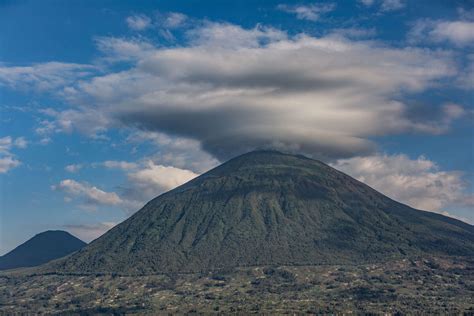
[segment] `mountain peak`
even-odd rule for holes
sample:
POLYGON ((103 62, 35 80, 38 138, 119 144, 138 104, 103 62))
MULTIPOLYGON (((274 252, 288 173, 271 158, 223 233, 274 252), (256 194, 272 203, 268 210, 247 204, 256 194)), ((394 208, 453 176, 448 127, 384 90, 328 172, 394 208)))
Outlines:
POLYGON ((17 268, 22 267, 29 267, 36 266, 67 255, 84 247, 86 243, 75 237, 66 231, 58 230, 49 230, 37 234, 26 242, 20 245, 5 255, 0 257, 0 270, 17 268))
POLYGON ((424 254, 459 255, 474 255, 474 227, 442 215, 416 210, 388 198, 360 182, 319 161, 300 156, 265 150, 247 153, 230 160, 185 184, 150 201, 138 212, 77 253, 48 267, 56 271, 90 273, 103 272, 130 273, 195 272, 246 266, 337 264, 371 262, 424 254))

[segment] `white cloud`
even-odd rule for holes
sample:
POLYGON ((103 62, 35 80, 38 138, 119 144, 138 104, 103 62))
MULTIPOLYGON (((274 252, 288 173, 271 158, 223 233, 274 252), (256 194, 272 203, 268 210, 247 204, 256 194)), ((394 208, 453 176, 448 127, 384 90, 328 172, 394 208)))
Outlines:
POLYGON ((53 190, 62 191, 72 198, 81 198, 85 199, 86 203, 94 205, 119 205, 123 202, 119 196, 114 192, 106 192, 94 186, 90 185, 86 183, 81 183, 71 179, 62 180, 58 185, 51 186, 53 190))
POLYGON ((218 165, 220 161, 202 149, 201 144, 195 140, 187 138, 169 136, 165 134, 151 131, 135 131, 127 137, 127 142, 134 144, 144 144, 148 147, 149 143, 156 146, 154 155, 148 157, 146 161, 150 160, 159 165, 173 166, 182 169, 192 170, 194 172, 201 173, 205 172, 218 165))
MULTIPOLYGON (((120 207, 128 213, 132 213, 136 211, 147 202, 153 198, 182 184, 199 175, 187 169, 183 169, 173 166, 158 164, 154 161, 150 159, 134 163, 119 161, 110 161, 98 164, 94 164, 95 167, 102 166, 106 168, 112 168, 122 170, 127 179, 126 183, 123 184, 118 192, 120 199, 120 207)), ((153 158, 159 161, 164 161, 163 155, 157 155, 153 158)), ((179 161, 173 161, 179 165, 179 161)))
POLYGON ((34 89, 40 91, 52 91, 73 83, 77 80, 91 75, 95 67, 89 65, 69 63, 53 62, 49 62, 47 63, 41 63, 28 66, 15 66, 17 67, 0 66, 0 86, 5 85, 17 89, 34 89))
POLYGON ((422 157, 413 160, 404 155, 375 155, 366 157, 358 157, 340 160, 332 164, 332 166, 342 171, 371 186, 375 189, 398 201, 402 202, 419 209, 443 213, 447 207, 465 206, 469 203, 474 206, 473 201, 469 202, 469 195, 466 191, 466 183, 463 179, 463 173, 456 171, 441 171, 434 162, 422 157))
POLYGON ((13 141, 11 136, 6 136, 1 138, 0 139, 0 154, 4 154, 9 153, 10 150, 12 146, 13 141))
MULTIPOLYGON (((189 48, 201 48, 196 51, 202 54, 201 50, 210 49, 237 49, 237 53, 242 50, 264 46, 269 43, 276 42, 287 39, 286 32, 270 27, 259 25, 251 29, 246 30, 237 25, 226 23, 215 23, 207 22, 201 27, 186 31, 190 42, 189 48)), ((156 50, 154 55, 158 55, 167 52, 171 55, 175 52, 179 53, 181 49, 179 46, 177 49, 163 50, 156 50)))
POLYGON ((133 170, 137 168, 139 166, 135 163, 123 161, 113 161, 109 160, 102 163, 100 164, 103 166, 109 169, 131 170, 133 170))
POLYGON ((408 36, 412 42, 425 41, 429 41, 437 43, 448 42, 458 46, 474 45, 474 22, 470 21, 456 20, 452 21, 444 20, 436 20, 424 19, 416 22, 413 26, 408 36))
POLYGON ((46 145, 50 143, 51 143, 52 139, 49 137, 44 137, 40 139, 39 144, 42 145, 46 145))
POLYGON ((380 4, 380 8, 379 6, 380 11, 385 12, 394 11, 399 10, 405 7, 405 5, 404 1, 400 0, 359 0, 360 3, 368 7, 372 6, 373 5, 377 2, 380 4))
POLYGON ((161 17, 162 21, 161 22, 162 26, 166 28, 172 29, 180 27, 184 25, 187 20, 188 19, 186 15, 181 13, 175 12, 171 12, 161 17))
POLYGON ((13 147, 24 149, 28 146, 28 142, 25 137, 22 137, 14 138, 10 136, 6 136, 1 138, 0 139, 0 154, 11 154, 10 151, 13 147))
POLYGON ((24 149, 25 148, 28 146, 28 142, 25 137, 20 137, 15 139, 14 144, 16 147, 24 149))
POLYGON ((83 168, 83 165, 81 164, 69 164, 71 165, 67 165, 65 168, 66 171, 71 173, 75 173, 79 171, 79 170, 83 168))
POLYGON ((41 110, 42 114, 51 118, 53 120, 48 119, 40 121, 40 126, 34 131, 38 134, 46 138, 53 133, 60 133, 58 132, 70 133, 75 130, 80 132, 93 138, 103 138, 101 133, 105 132, 107 128, 111 126, 110 118, 104 113, 96 109, 84 108, 77 107, 79 108, 59 111, 49 108, 41 110))
POLYGON ((6 173, 11 169, 12 169, 20 165, 20 161, 16 159, 12 156, 5 156, 1 157, 0 155, 0 174, 5 173, 6 173))
POLYGON ((152 161, 148 161, 142 169, 140 170, 128 173, 129 183, 132 185, 130 194, 134 195, 136 199, 141 200, 144 202, 162 193, 170 190, 198 176, 199 175, 191 171, 170 166, 157 165, 152 161))
POLYGON ((126 18, 126 22, 129 28, 135 31, 142 31, 152 26, 151 20, 148 16, 141 14, 137 14, 139 15, 133 15, 126 18))
POLYGON ((393 11, 401 9, 405 7, 405 3, 401 0, 382 0, 381 6, 381 10, 384 11, 393 11))
POLYGON ((86 242, 89 242, 99 237, 112 228, 118 224, 115 222, 100 222, 102 223, 88 224, 73 224, 65 225, 64 228, 69 231, 74 235, 86 242))
POLYGON ((334 3, 328 3, 322 4, 314 3, 316 4, 302 5, 291 5, 281 4, 277 6, 277 9, 288 13, 295 14, 297 18, 301 20, 318 21, 321 17, 321 15, 325 14, 334 10, 336 6, 334 3))
POLYGON ((96 37, 95 39, 96 45, 99 50, 106 55, 105 60, 109 61, 134 60, 134 59, 146 56, 150 51, 154 49, 153 45, 141 39, 131 38, 133 39, 127 39, 112 37, 96 37))
POLYGON ((462 21, 445 21, 436 23, 433 29, 429 33, 432 38, 437 41, 443 41, 445 40, 450 41, 458 45, 463 45, 470 44, 474 43, 474 22, 462 21))
MULTIPOLYGON (((171 166, 157 164, 152 159, 135 163, 122 161, 107 161, 100 163, 95 163, 90 166, 95 167, 103 167, 109 169, 118 169, 124 172, 127 182, 116 192, 106 192, 88 183, 80 182, 70 179, 62 180, 59 184, 51 186, 52 190, 59 191, 65 193, 65 201, 70 203, 73 199, 77 199, 81 202, 80 207, 87 210, 95 210, 100 206, 112 206, 117 207, 123 210, 127 213, 132 213, 136 211, 153 198, 190 180, 199 175, 191 171, 171 166)), ((77 165, 71 165, 66 167, 70 172, 74 172, 78 169, 77 165)), ((155 155, 154 159, 162 161, 167 160, 163 155, 155 155)), ((180 164, 179 157, 176 163, 180 164)))
POLYGON ((1 138, 0 139, 0 174, 6 173, 10 170, 20 165, 21 164, 20 160, 16 159, 14 154, 10 151, 14 147, 22 149, 26 148, 28 144, 27 140, 23 137, 19 137, 15 139, 10 136, 6 136, 1 138))
POLYGON ((337 35, 341 35, 341 36, 353 39, 358 39, 367 38, 375 36, 377 32, 375 28, 338 28, 331 30, 331 34, 337 35))

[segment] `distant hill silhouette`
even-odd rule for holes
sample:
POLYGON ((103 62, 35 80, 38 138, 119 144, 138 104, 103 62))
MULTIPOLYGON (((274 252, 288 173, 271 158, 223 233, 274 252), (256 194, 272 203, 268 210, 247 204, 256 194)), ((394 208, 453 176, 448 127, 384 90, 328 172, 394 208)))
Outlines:
POLYGON ((354 264, 421 255, 447 255, 474 256, 474 227, 461 221, 434 213, 416 210, 387 197, 364 184, 321 162, 304 157, 269 151, 256 151, 237 157, 175 189, 152 200, 134 215, 73 255, 53 263, 47 267, 55 271, 81 273, 110 272, 140 274, 167 272, 193 272, 232 268, 240 266, 341 264, 354 264))
POLYGON ((31 267, 40 265, 67 255, 84 247, 86 243, 75 237, 67 232, 57 230, 59 231, 46 231, 36 235, 0 258, 0 270, 10 269, 22 267, 31 267))

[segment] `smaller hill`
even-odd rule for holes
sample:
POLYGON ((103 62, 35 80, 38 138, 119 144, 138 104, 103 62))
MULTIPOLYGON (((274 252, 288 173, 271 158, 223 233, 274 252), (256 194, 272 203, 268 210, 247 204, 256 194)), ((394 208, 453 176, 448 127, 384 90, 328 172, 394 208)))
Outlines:
POLYGON ((58 230, 54 231, 46 231, 36 235, 35 236, 3 256, 0 257, 0 270, 12 269, 16 268, 37 266, 62 257, 72 253, 84 247, 86 243, 67 232, 58 230))

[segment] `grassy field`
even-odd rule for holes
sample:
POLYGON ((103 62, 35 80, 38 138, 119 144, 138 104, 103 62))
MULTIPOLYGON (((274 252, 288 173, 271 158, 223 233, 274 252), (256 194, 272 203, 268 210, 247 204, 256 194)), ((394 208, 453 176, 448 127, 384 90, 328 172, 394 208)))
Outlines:
POLYGON ((419 258, 412 260, 405 259, 387 263, 356 266, 247 267, 235 270, 201 274, 178 274, 137 276, 103 275, 37 275, 22 271, 0 273, 0 314, 22 313, 101 314, 212 313, 343 313, 357 312, 374 313, 442 313, 469 314, 474 313, 474 261, 463 258, 419 258))

